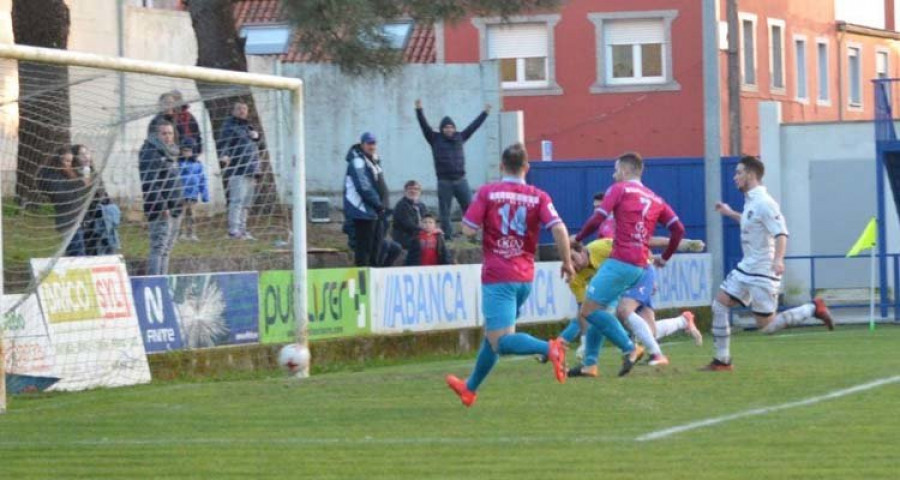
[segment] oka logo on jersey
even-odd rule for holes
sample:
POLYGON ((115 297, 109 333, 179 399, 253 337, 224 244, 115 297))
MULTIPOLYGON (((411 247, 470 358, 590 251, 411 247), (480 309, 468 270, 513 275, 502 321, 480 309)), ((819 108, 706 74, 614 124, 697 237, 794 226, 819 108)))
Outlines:
POLYGON ((521 250, 524 246, 524 240, 511 236, 499 238, 497 242, 497 246, 501 249, 508 250, 521 250))

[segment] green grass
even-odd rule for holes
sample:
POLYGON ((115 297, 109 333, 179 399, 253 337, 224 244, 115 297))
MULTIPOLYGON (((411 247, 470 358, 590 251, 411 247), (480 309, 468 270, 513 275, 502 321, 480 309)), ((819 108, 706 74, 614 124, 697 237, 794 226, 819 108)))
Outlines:
POLYGON ((602 378, 556 384, 548 368, 527 360, 502 360, 481 390, 478 402, 470 409, 464 409, 443 383, 444 373, 468 374, 472 359, 415 364, 317 376, 300 383, 283 377, 227 382, 169 383, 91 392, 12 398, 10 411, 0 418, 0 468, 4 478, 152 478, 156 477, 249 478, 522 479, 603 478, 679 479, 896 478, 899 383, 814 404, 743 418, 649 442, 635 442, 639 435, 708 418, 805 399, 898 374, 897 348, 900 328, 885 326, 873 334, 861 328, 845 328, 832 333, 810 328, 775 337, 739 334, 732 345, 737 367, 733 373, 704 373, 695 370, 709 359, 711 347, 697 348, 685 342, 666 345, 673 365, 660 370, 642 366, 625 379, 614 378, 617 363, 608 346, 601 363, 602 378))

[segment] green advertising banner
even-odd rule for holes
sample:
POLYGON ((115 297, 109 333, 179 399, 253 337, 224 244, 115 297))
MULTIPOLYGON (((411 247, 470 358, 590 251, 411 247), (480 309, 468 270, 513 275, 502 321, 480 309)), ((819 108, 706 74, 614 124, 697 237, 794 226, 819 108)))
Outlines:
MULTIPOLYGON (((338 269, 310 270, 308 274, 308 329, 311 340, 362 335, 370 332, 369 277, 367 269, 338 269)), ((286 343, 294 340, 296 327, 293 297, 293 271, 268 271, 260 273, 260 321, 259 330, 261 343, 286 343)))

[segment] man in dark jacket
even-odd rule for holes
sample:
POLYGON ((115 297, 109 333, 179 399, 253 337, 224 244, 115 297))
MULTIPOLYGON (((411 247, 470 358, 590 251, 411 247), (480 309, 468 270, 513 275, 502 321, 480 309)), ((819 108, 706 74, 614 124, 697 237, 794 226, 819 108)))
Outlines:
POLYGON ((394 208, 393 214, 392 233, 392 238, 405 249, 409 249, 410 244, 418 233, 420 228, 421 221, 427 212, 425 205, 419 200, 421 196, 422 188, 420 183, 414 180, 409 180, 404 187, 404 197, 398 201, 394 208))
POLYGON ((434 131, 428 123, 423 112, 421 100, 416 100, 415 104, 417 118, 426 141, 431 145, 438 184, 439 210, 441 227, 445 235, 449 238, 452 234, 450 215, 453 197, 457 200, 463 213, 467 210, 471 200, 471 189, 466 178, 464 149, 463 145, 477 130, 486 119, 491 109, 491 105, 487 103, 483 112, 469 125, 461 132, 457 131, 455 124, 449 116, 445 116, 440 123, 440 132, 434 131))
POLYGON ((384 220, 388 201, 388 192, 379 158, 377 154, 377 142, 373 134, 366 132, 361 137, 360 143, 353 145, 346 156, 347 167, 345 179, 343 205, 346 219, 353 223, 355 259, 355 266, 377 266, 379 249, 385 234, 384 220))
POLYGON ((194 150, 197 155, 202 154, 202 139, 200 129, 197 120, 189 110, 189 106, 184 100, 180 91, 175 90, 161 94, 158 101, 159 113, 153 117, 148 125, 148 137, 155 137, 157 125, 161 122, 168 122, 174 124, 176 129, 176 141, 177 143, 186 138, 191 138, 194 142, 194 150))
POLYGON ((168 122, 160 122, 157 126, 157 133, 146 140, 141 148, 139 156, 139 169, 144 203, 143 209, 149 224, 150 248, 147 271, 147 275, 164 275, 168 273, 169 256, 178 234, 181 218, 182 191, 178 161, 178 146, 175 142, 175 126, 168 122))
POLYGON ((231 239, 255 240, 247 229, 247 217, 255 195, 255 178, 259 173, 259 147, 260 135, 249 121, 249 108, 246 103, 239 101, 234 104, 232 114, 225 120, 217 141, 217 149, 223 174, 227 182, 228 210, 228 232, 231 239))

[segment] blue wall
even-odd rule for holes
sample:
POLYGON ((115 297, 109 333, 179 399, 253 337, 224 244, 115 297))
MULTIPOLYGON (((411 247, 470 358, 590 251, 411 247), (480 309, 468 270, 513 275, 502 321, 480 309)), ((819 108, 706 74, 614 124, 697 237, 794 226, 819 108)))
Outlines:
MULTIPOLYGON (((592 213, 592 196, 598 191, 604 191, 612 184, 613 161, 570 161, 532 162, 528 182, 548 192, 553 199, 557 209, 571 231, 577 232, 592 213)), ((706 240, 705 197, 705 178, 702 158, 660 158, 646 159, 644 183, 664 198, 678 214, 685 226, 689 238, 706 240)), ((734 186, 731 180, 737 158, 723 158, 721 181, 724 201, 737 210, 743 207, 743 196, 734 186)), ((724 218, 725 260, 726 271, 734 266, 741 257, 739 224, 724 218)), ((541 239, 542 243, 552 243, 552 237, 545 231, 541 239)), ((665 229, 660 228, 657 233, 665 235, 665 229)))

